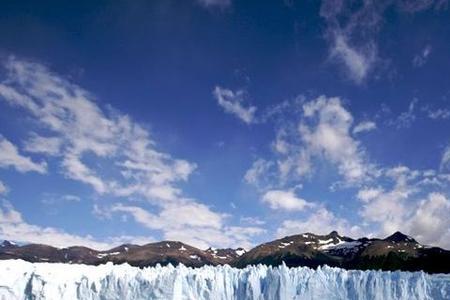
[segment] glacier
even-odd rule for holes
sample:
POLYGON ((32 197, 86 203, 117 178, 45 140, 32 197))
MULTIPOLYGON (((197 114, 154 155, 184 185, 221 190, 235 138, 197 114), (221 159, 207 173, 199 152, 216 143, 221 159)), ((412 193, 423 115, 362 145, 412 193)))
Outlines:
POLYGON ((183 266, 159 266, 140 269, 126 264, 118 265, 108 264, 96 266, 54 263, 32 263, 20 260, 2 260, 0 264, 0 300, 29 299, 174 299, 319 299, 377 299, 381 300, 394 299, 450 299, 450 274, 427 274, 423 272, 392 272, 347 270, 325 266, 314 270, 306 267, 289 268, 284 265, 277 267, 259 265, 238 269, 227 266, 206 266, 194 269, 183 266))

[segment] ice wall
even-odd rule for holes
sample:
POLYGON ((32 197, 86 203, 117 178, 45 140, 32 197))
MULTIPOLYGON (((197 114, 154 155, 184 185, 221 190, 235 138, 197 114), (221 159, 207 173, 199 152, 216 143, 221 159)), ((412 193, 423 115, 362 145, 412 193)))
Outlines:
POLYGON ((260 266, 237 269, 226 266, 213 267, 209 266, 193 269, 182 266, 174 267, 159 267, 140 269, 126 265, 115 265, 109 264, 97 266, 39 263, 34 264, 19 260, 0 260, 0 300, 25 299, 202 299, 369 299, 450 299, 450 275, 430 275, 420 272, 347 271, 342 269, 326 267, 315 270, 307 268, 289 268, 282 266, 275 268, 260 266))

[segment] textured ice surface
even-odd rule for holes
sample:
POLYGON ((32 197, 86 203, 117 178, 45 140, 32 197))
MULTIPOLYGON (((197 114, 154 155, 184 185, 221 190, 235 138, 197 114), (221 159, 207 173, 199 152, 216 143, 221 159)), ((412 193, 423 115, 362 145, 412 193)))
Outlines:
POLYGON ((0 299, 10 300, 17 299, 192 299, 368 299, 450 299, 450 275, 430 275, 420 272, 347 271, 342 269, 325 267, 315 270, 307 268, 288 268, 284 266, 273 268, 264 266, 248 267, 244 269, 237 269, 226 266, 213 267, 209 266, 193 269, 182 266, 174 267, 159 267, 140 269, 126 265, 115 265, 109 264, 97 266, 39 263, 34 264, 19 260, 0 260, 0 299))

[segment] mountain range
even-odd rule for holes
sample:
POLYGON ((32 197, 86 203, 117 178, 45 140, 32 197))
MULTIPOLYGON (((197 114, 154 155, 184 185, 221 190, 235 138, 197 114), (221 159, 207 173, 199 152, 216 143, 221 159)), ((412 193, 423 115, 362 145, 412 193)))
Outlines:
POLYGON ((99 251, 85 247, 79 246, 60 248, 39 244, 32 244, 20 245, 7 241, 0 244, 0 259, 20 259, 32 262, 52 262, 96 265, 112 262, 116 264, 127 263, 133 266, 141 267, 170 264, 175 265, 180 263, 192 267, 199 267, 205 265, 220 265, 227 264, 234 267, 241 268, 250 265, 263 264, 275 266, 284 263, 289 267, 306 266, 314 268, 325 265, 349 269, 369 270, 368 269, 415 271, 421 270, 430 273, 450 273, 450 251, 435 247, 431 247, 420 244, 415 239, 400 232, 396 232, 385 239, 365 238, 354 239, 340 235, 335 231, 325 235, 320 235, 309 233, 289 236, 259 245, 248 251, 242 248, 234 249, 220 249, 210 248, 205 251, 177 241, 164 241, 142 245, 126 244, 104 251, 99 251))

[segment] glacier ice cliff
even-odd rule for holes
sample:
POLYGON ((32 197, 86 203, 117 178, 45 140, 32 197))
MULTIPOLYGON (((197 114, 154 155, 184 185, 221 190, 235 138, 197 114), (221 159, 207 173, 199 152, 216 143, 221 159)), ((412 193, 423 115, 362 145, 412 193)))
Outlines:
POLYGON ((202 299, 374 299, 450 299, 450 274, 439 274, 431 275, 421 272, 413 272, 349 271, 337 268, 323 267, 316 270, 303 267, 298 268, 257 266, 250 266, 243 269, 237 269, 226 266, 209 266, 193 269, 182 266, 151 267, 142 269, 132 267, 126 264, 118 265, 109 264, 97 266, 41 263, 31 263, 19 260, 0 260, 0 300, 25 299, 202 299))

